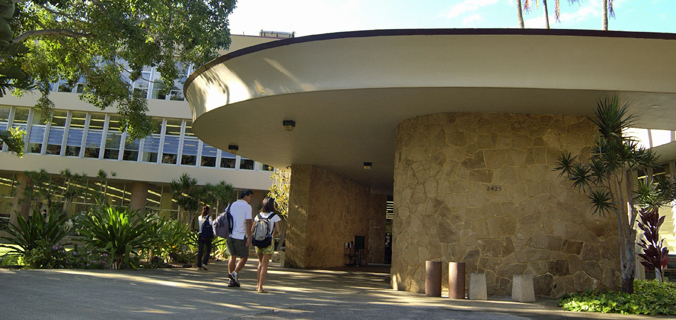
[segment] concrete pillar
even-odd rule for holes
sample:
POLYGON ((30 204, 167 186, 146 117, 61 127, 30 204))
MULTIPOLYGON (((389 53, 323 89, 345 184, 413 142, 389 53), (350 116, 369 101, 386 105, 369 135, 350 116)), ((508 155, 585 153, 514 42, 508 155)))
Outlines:
POLYGON ((15 212, 19 212, 26 221, 29 215, 30 209, 30 201, 24 201, 24 193, 25 189, 31 182, 24 172, 20 172, 16 174, 16 183, 17 183, 15 196, 12 202, 12 210, 10 214, 10 223, 15 224, 16 226, 17 220, 15 212))
POLYGON ((487 290, 486 275, 482 273, 471 273, 469 279, 469 293, 468 295, 470 300, 487 300, 487 290))
POLYGON ((146 205, 149 183, 145 182, 136 181, 132 183, 131 188, 130 209, 135 210, 139 209, 144 210, 146 205))
POLYGON ((465 263, 451 262, 449 264, 449 298, 454 299, 465 299, 465 263))
POLYGON ((425 295, 429 297, 441 297, 441 285, 442 267, 442 263, 439 261, 426 261, 425 288, 425 295))
POLYGON ((534 288, 533 279, 531 275, 522 275, 513 275, 512 296, 512 300, 522 302, 534 302, 535 300, 534 288))

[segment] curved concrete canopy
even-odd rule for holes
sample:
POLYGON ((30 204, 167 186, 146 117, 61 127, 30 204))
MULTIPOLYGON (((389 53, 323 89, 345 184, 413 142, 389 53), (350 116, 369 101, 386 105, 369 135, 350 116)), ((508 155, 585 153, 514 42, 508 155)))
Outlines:
POLYGON ((280 40, 243 49, 215 59, 192 74, 184 86, 184 92, 193 113, 195 134, 207 143, 225 150, 229 144, 238 145, 240 155, 277 167, 284 167, 294 164, 312 164, 368 186, 375 192, 390 193, 392 187, 396 125, 409 118, 439 112, 487 112, 553 114, 591 114, 598 99, 618 94, 623 102, 630 102, 634 113, 641 117, 636 127, 676 130, 676 48, 676 34, 582 31, 576 30, 462 29, 424 30, 420 29, 348 32, 280 40), (294 120, 297 126, 293 132, 283 131, 282 120, 294 120), (363 170, 363 162, 373 162, 373 170, 363 170))

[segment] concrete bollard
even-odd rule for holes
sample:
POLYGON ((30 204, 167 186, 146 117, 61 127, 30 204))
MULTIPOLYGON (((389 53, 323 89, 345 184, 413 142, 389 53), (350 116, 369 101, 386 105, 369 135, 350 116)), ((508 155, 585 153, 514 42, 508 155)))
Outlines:
POLYGON ((465 299, 465 263, 459 262, 449 262, 449 299, 465 299))
POLYGON ((486 275, 482 273, 471 273, 469 279, 469 300, 487 300, 487 290, 486 275))
POLYGON ((527 275, 513 275, 512 292, 512 300, 522 302, 534 302, 535 300, 533 279, 531 275, 527 275))
POLYGON ((441 276, 442 266, 440 261, 426 261, 426 266, 425 295, 429 297, 441 297, 441 276))

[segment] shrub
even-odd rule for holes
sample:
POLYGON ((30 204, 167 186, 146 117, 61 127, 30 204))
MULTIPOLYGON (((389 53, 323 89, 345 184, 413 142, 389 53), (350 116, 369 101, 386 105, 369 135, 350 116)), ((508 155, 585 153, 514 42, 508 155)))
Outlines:
POLYGON ((70 269, 74 268, 79 269, 104 269, 108 267, 107 258, 107 254, 101 254, 90 251, 80 252, 76 250, 68 251, 61 245, 49 246, 40 241, 41 246, 31 250, 26 256, 25 262, 32 268, 43 269, 55 269, 59 268, 70 269))
POLYGON ((559 305, 565 310, 570 311, 580 311, 629 314, 666 315, 676 315, 676 283, 663 283, 656 281, 638 280, 634 282, 634 294, 630 294, 622 292, 609 291, 605 292, 593 292, 589 290, 581 294, 577 293, 563 296, 559 301, 559 305))
POLYGON ((140 210, 131 210, 127 208, 107 206, 92 209, 94 210, 78 219, 81 227, 78 231, 82 237, 82 241, 92 250, 108 253, 108 262, 114 268, 129 267, 136 268, 132 255, 138 257, 140 251, 151 249, 153 243, 157 243, 158 236, 157 231, 157 221, 150 212, 144 212, 140 210))
POLYGON ((10 236, 1 237, 13 246, 4 245, 0 245, 1 246, 9 249, 8 255, 18 255, 24 257, 32 250, 42 246, 50 247, 59 244, 62 239, 67 235, 73 223, 69 222, 66 215, 56 211, 50 211, 46 221, 36 209, 33 214, 33 218, 26 221, 21 214, 17 214, 17 225, 10 224, 6 231, 10 236))

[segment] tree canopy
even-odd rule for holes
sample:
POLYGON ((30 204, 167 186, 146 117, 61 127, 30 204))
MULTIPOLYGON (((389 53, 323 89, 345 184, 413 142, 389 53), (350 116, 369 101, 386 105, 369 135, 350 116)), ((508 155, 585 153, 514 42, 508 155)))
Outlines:
POLYGON ((121 118, 120 127, 128 132, 130 139, 143 138, 152 132, 153 122, 147 114, 146 94, 133 91, 132 82, 140 79, 144 67, 155 67, 162 77, 161 92, 166 93, 177 88, 175 80, 185 76, 185 71, 189 65, 199 66, 216 57, 219 49, 227 49, 230 43, 228 16, 235 7, 236 0, 105 0, 40 0, 36 1, 0 0, 0 93, 0 97, 8 89, 15 89, 14 94, 21 96, 27 88, 37 90, 42 94, 35 107, 48 119, 54 106, 49 97, 51 84, 66 79, 70 85, 85 83, 80 99, 100 108, 116 107, 121 118))

